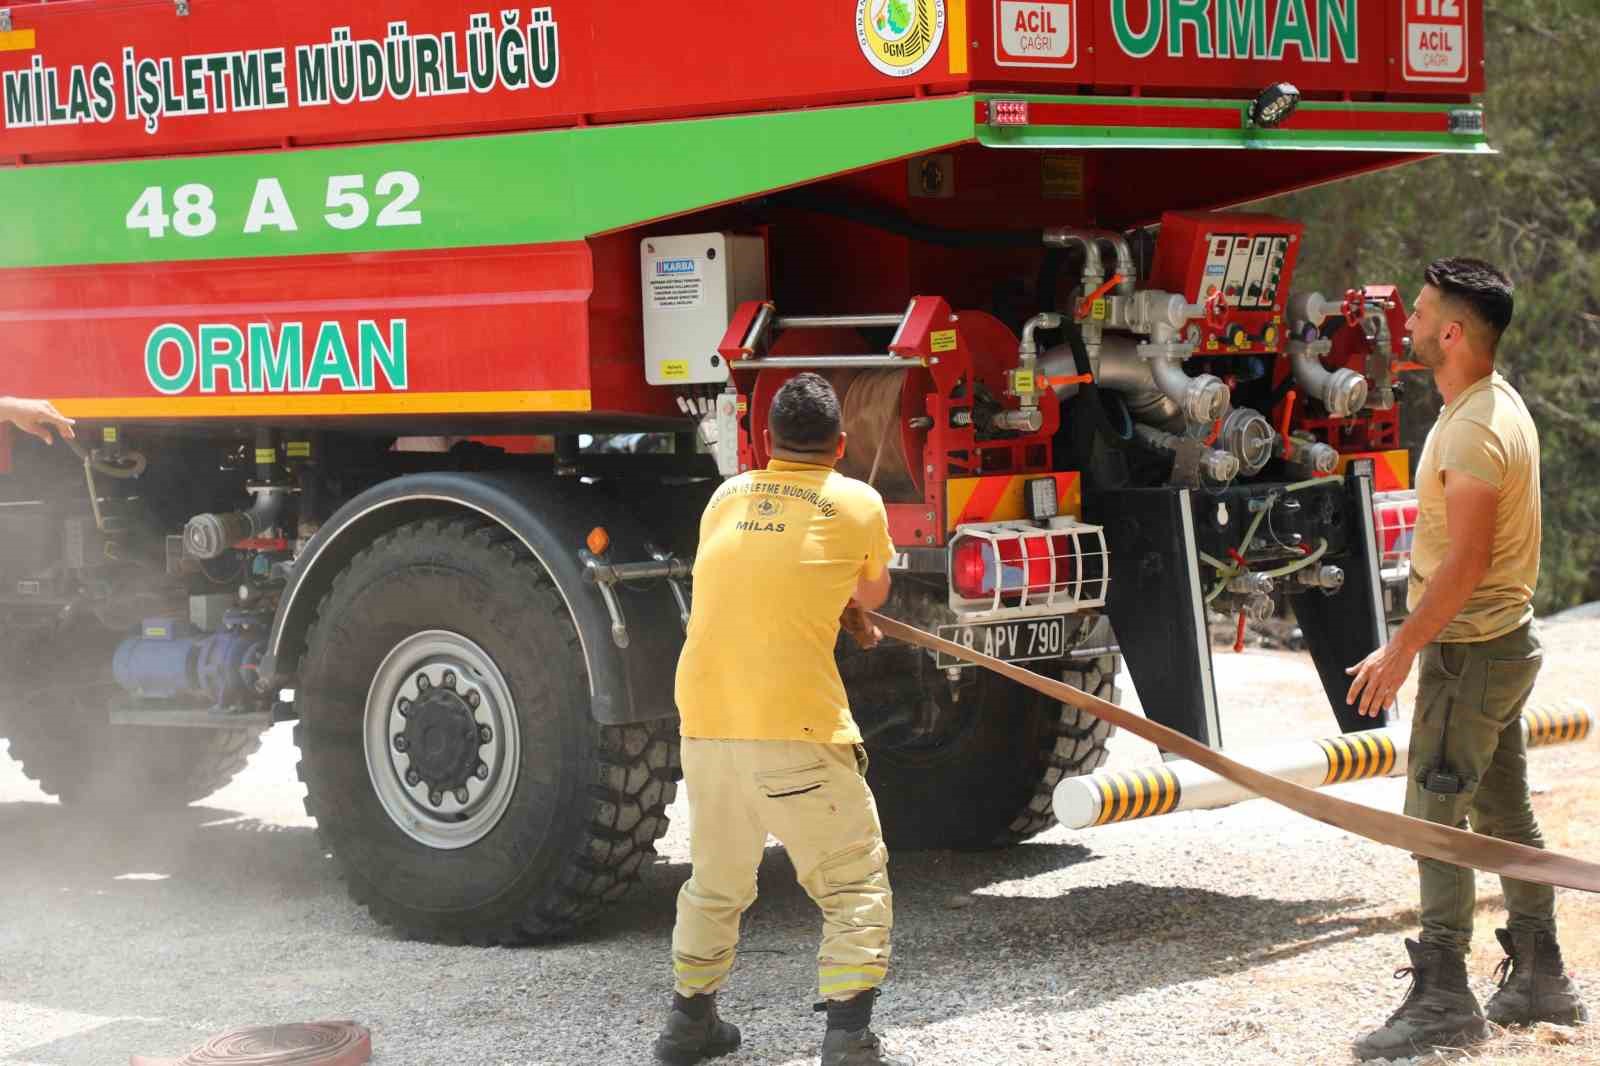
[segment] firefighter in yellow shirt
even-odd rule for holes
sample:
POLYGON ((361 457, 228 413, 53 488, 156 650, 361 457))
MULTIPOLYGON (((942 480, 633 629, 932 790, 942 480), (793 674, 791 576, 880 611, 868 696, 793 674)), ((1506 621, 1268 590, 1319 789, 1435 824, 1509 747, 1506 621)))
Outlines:
POLYGON ((673 941, 675 1000, 654 1052, 663 1063, 693 1063, 734 1050, 740 1030, 718 1017, 714 997, 733 967, 742 914, 756 898, 757 871, 769 832, 785 846, 799 881, 824 913, 824 935, 818 958, 819 989, 827 1015, 822 1066, 910 1066, 911 1059, 889 1055, 870 1028, 873 1002, 887 970, 892 912, 887 856, 875 801, 864 779, 866 756, 833 655, 842 620, 858 639, 870 644, 879 636, 860 617, 887 599, 892 548, 884 505, 874 488, 833 471, 845 445, 838 398, 825 378, 807 372, 790 380, 774 395, 767 434, 770 465, 728 480, 715 494, 703 514, 694 573, 694 601, 676 679, 693 874, 680 892, 673 941))

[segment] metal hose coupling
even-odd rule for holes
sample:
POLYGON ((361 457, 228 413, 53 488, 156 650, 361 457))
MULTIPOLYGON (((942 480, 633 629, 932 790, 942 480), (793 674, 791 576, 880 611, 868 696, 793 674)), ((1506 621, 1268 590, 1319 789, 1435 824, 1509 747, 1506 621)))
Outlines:
MULTIPOLYGON (((1157 386, 1176 404, 1190 423, 1201 425, 1209 425, 1224 417, 1231 406, 1231 391, 1223 381, 1211 374, 1202 374, 1191 377, 1182 369, 1181 360, 1176 355, 1163 354, 1150 355, 1152 376, 1157 386)), ((1139 348, 1141 355, 1146 355, 1146 349, 1165 346, 1143 345, 1139 348)))
MULTIPOLYGON (((1207 449, 1200 459, 1200 469, 1206 476, 1219 483, 1230 483, 1239 473, 1239 460, 1228 452, 1215 449, 1207 449)), ((1142 423, 1134 428, 1140 439, 1150 446, 1162 451, 1175 453, 1183 442, 1183 438, 1142 423)))
POLYGON ((1259 473, 1271 459, 1277 442, 1277 433, 1261 413, 1249 408, 1240 408, 1232 411, 1223 422, 1218 437, 1219 446, 1239 459, 1241 475, 1251 477, 1259 473))
POLYGON ((1304 587, 1320 589, 1326 592, 1335 593, 1342 589, 1345 582, 1345 571, 1337 565, 1327 564, 1305 568, 1291 575, 1294 582, 1304 587))
POLYGON ((1326 444, 1291 435, 1287 443, 1285 459, 1290 466, 1300 469, 1312 476, 1330 476, 1337 468, 1340 456, 1337 450, 1326 444))
POLYGON ((1332 417, 1342 418, 1353 417, 1368 403, 1369 385, 1365 375, 1346 367, 1331 372, 1322 366, 1321 359, 1331 348, 1330 342, 1323 340, 1314 342, 1291 341, 1288 346, 1294 378, 1299 386, 1322 404, 1332 417))
POLYGON ((185 549, 189 555, 201 559, 216 559, 238 542, 261 536, 277 526, 290 490, 283 486, 251 486, 250 491, 256 496, 252 510, 220 513, 206 513, 194 516, 187 523, 183 534, 185 549))

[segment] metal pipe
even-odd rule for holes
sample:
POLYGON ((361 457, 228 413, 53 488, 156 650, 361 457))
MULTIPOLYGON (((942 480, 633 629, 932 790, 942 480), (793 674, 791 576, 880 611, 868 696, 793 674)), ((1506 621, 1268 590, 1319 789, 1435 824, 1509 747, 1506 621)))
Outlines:
POLYGON ((1120 232, 1109 230, 1092 231, 1096 240, 1112 247, 1116 256, 1117 263, 1115 271, 1122 279, 1117 290, 1120 295, 1132 297, 1135 291, 1137 269, 1130 245, 1126 237, 1120 232))
MULTIPOLYGON (((1180 431, 1186 422, 1208 425, 1227 414, 1232 396, 1225 383, 1209 373, 1190 378, 1176 356, 1145 356, 1133 338, 1113 332, 1090 355, 1091 370, 1098 386, 1122 392, 1136 422, 1180 431)), ((1058 346, 1047 351, 1039 358, 1039 370, 1053 380, 1072 377, 1078 372, 1069 346, 1058 346)), ((1054 386, 1059 399, 1065 400, 1076 394, 1077 384, 1069 382, 1054 386)))
MULTIPOLYGON (((1053 796, 1054 813, 1062 825, 1072 830, 1192 810, 1218 809, 1256 797, 1252 793, 1187 760, 1175 760, 1160 765, 1067 778, 1057 784, 1053 796)), ((1379 776, 1403 776, 1406 770, 1411 727, 1403 726, 1355 733, 1329 739, 1300 741, 1272 746, 1234 757, 1251 767, 1312 789, 1379 776)), ((1573 701, 1555 708, 1530 708, 1523 713, 1521 723, 1526 744, 1530 748, 1582 741, 1594 728, 1594 712, 1586 705, 1573 701)))
POLYGON ((769 328, 773 317, 773 305, 769 302, 763 302, 758 311, 743 342, 743 347, 750 352, 756 351, 769 328))
POLYGON ((256 496, 251 510, 220 513, 206 513, 194 516, 186 524, 183 536, 187 554, 200 559, 216 559, 238 542, 261 536, 276 526, 289 492, 286 486, 257 486, 250 489, 256 496))
MULTIPOLYGON (((1200 465, 1203 472, 1214 480, 1223 483, 1231 482, 1239 474, 1239 459, 1228 452, 1208 448, 1201 459, 1200 465)), ((1175 453, 1183 442, 1181 437, 1147 425, 1138 425, 1135 430, 1140 439, 1158 450, 1175 453)))
POLYGON ((847 315, 780 316, 776 321, 779 329, 800 329, 838 327, 857 328, 882 327, 898 327, 904 319, 904 314, 857 314, 847 315))
POLYGON ((1081 274, 1085 296, 1099 286, 1105 276, 1099 244, 1092 232, 1065 227, 1044 230, 1043 237, 1044 244, 1051 247, 1065 248, 1076 247, 1081 248, 1084 254, 1084 262, 1081 274))
POLYGON ((1231 391, 1225 383, 1213 375, 1203 374, 1192 377, 1183 370, 1180 359, 1174 356, 1158 355, 1148 360, 1154 382, 1180 409, 1188 421, 1206 426, 1225 416, 1231 405, 1231 391))
POLYGON ((1291 294, 1287 304, 1287 315, 1291 325, 1297 327, 1303 323, 1319 328, 1327 318, 1343 313, 1340 301, 1329 301, 1318 292, 1291 294))
POLYGON ((887 355, 818 355, 814 356, 786 356, 742 359, 730 365, 733 370, 759 370, 765 368, 804 369, 903 369, 913 366, 927 365, 925 360, 887 355))
POLYGON ((1323 367, 1315 346, 1300 342, 1291 342, 1288 346, 1293 375, 1297 384, 1308 394, 1320 402, 1332 417, 1345 418, 1353 416, 1365 406, 1369 391, 1367 379, 1359 372, 1346 368, 1330 371, 1323 367))
POLYGON ((1054 312, 1044 312, 1033 316, 1024 324, 1019 349, 1019 356, 1025 360, 1035 358, 1039 352, 1035 334, 1038 329, 1058 329, 1062 324, 1062 315, 1054 312))
MULTIPOLYGON (((1089 351, 1090 370, 1098 386, 1123 393, 1135 421, 1167 427, 1181 428, 1182 414, 1178 407, 1156 387, 1147 362, 1138 356, 1134 340, 1122 334, 1111 334, 1099 345, 1089 351)), ((1065 401, 1076 394, 1079 385, 1069 380, 1079 372, 1069 345, 1062 345, 1047 350, 1039 360, 1039 371, 1055 381, 1065 382, 1052 386, 1061 400, 1065 401)))
POLYGON ((1129 243, 1121 233, 1109 230, 1058 227, 1044 230, 1043 241, 1047 246, 1064 248, 1077 246, 1084 250, 1085 261, 1082 273, 1085 285, 1085 295, 1097 288, 1106 276, 1100 245, 1107 245, 1112 249, 1116 259, 1115 271, 1122 279, 1118 286, 1119 294, 1131 297, 1134 293, 1137 271, 1129 243))

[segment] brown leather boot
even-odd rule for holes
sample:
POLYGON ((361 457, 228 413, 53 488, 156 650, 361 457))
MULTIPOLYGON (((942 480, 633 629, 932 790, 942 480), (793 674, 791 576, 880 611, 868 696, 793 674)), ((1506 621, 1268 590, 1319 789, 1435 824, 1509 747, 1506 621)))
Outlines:
POLYGON ((1384 1026, 1367 1035, 1353 1047, 1359 1060, 1406 1058, 1430 1054, 1434 1048, 1466 1048, 1488 1039, 1487 1024, 1468 983, 1464 955, 1445 948, 1410 940, 1405 941, 1412 965, 1396 971, 1396 978, 1410 976, 1413 982, 1405 1000, 1384 1026))
POLYGON ((1543 1021, 1570 1026, 1587 1022, 1588 1013, 1576 987, 1567 974, 1559 945, 1552 934, 1541 932, 1511 932, 1501 928, 1495 934, 1507 956, 1495 970, 1500 986, 1486 1006, 1487 1018, 1501 1026, 1524 1026, 1543 1021))

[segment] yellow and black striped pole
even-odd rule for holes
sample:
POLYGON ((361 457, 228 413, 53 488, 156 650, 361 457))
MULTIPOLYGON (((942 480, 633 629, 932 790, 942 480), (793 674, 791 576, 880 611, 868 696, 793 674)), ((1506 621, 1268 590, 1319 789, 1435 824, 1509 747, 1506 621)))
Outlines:
MULTIPOLYGON (((1188 761, 1177 760, 1154 766, 1098 772, 1061 781, 1054 791, 1054 810, 1059 823, 1069 828, 1080 829, 1192 810, 1216 809, 1254 798, 1254 794, 1188 761)), ((1395 728, 1365 731, 1322 740, 1291 742, 1233 756, 1250 766, 1313 789, 1365 779, 1404 774, 1409 743, 1409 725, 1395 728)), ((1592 733, 1596 716, 1588 707, 1574 702, 1527 708, 1521 719, 1528 748, 1580 742, 1592 733)))

